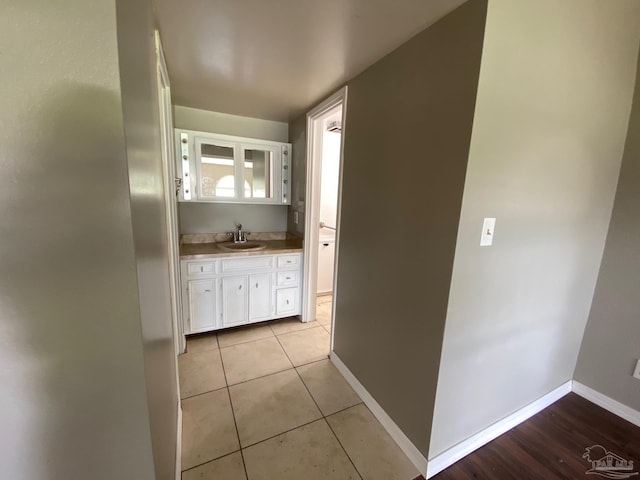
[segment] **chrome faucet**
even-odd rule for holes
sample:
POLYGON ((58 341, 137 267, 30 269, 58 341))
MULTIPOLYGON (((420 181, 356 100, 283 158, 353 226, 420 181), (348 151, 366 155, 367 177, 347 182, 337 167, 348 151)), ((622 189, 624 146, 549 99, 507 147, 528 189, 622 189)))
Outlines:
POLYGON ((229 235, 233 235, 233 242, 236 243, 243 243, 247 242, 247 240, 246 235, 250 232, 246 232, 242 230, 242 224, 237 224, 235 232, 229 235))

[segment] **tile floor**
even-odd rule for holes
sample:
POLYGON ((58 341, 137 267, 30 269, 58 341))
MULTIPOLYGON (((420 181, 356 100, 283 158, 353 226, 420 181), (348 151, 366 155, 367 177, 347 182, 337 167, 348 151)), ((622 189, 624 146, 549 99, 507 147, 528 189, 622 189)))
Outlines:
POLYGON ((415 468, 328 359, 331 323, 331 296, 318 297, 317 320, 304 324, 296 319, 287 319, 191 338, 187 342, 187 353, 179 357, 180 381, 183 413, 182 480, 297 480, 301 479, 410 480, 419 475, 415 468))

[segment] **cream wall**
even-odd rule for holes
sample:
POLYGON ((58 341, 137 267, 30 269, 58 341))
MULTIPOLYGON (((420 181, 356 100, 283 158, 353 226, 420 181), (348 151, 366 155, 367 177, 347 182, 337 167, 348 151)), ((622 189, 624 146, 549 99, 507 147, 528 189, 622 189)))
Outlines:
MULTIPOLYGON (((181 234, 225 232, 233 231, 235 223, 241 223, 249 231, 260 232, 277 231, 282 232, 287 230, 287 206, 277 205, 246 205, 211 203, 194 203, 180 202, 179 207, 179 226, 181 234)), ((289 125, 286 123, 227 114, 196 109, 175 105, 174 110, 174 127, 185 129, 283 142, 288 142, 288 133, 289 125)))
MULTIPOLYGON (((151 434, 153 412, 148 405, 145 359, 138 288, 122 110, 115 0, 82 0, 39 1, 5 0, 0 17, 0 39, 3 72, 0 76, 0 172, 4 180, 0 193, 0 426, 0 464, 2 478, 14 480, 90 479, 95 480, 152 480, 166 477, 155 476, 151 434)), ((151 61, 143 55, 138 57, 139 62, 151 61)), ((171 380, 171 369, 163 372, 171 380)))
POLYGON ((439 375, 429 457, 434 457, 572 379, 599 269, 620 166, 631 105, 640 30, 640 3, 635 0, 603 2, 596 0, 490 0, 474 124, 456 250, 439 375), (483 217, 497 217, 493 247, 479 247, 483 217))

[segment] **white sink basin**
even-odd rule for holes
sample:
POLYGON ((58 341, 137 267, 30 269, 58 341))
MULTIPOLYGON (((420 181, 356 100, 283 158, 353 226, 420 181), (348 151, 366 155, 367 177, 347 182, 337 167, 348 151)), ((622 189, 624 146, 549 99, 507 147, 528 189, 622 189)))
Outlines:
POLYGON ((218 244, 219 248, 229 251, 252 251, 261 250, 266 248, 266 244, 262 242, 256 241, 248 241, 242 243, 226 242, 218 244))

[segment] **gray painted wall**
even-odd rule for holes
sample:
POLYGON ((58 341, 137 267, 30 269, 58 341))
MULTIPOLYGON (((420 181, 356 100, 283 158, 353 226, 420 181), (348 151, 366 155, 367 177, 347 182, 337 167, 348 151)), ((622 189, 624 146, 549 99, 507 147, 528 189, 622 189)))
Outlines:
POLYGON ((292 144, 292 181, 291 192, 292 204, 288 207, 287 218, 288 231, 304 238, 305 226, 306 172, 307 127, 306 114, 303 114, 295 120, 289 125, 289 137, 292 144), (294 223, 294 212, 298 210, 298 223, 294 223))
POLYGON ((334 351, 423 454, 427 455, 440 352, 469 147, 480 62, 486 7, 486 1, 471 0, 418 35, 349 82, 344 158, 334 351))
POLYGON ((628 406, 640 411, 640 381, 631 376, 636 360, 640 358, 640 298, 637 293, 640 279, 640 61, 638 57, 635 93, 618 187, 607 239, 593 302, 574 377, 578 381, 628 406))
MULTIPOLYGON (((249 231, 266 232, 287 230, 287 207, 279 205, 264 206, 211 203, 188 203, 184 202, 179 204, 179 215, 180 233, 185 234, 233 231, 235 223, 242 223, 249 231)), ((174 120, 175 128, 180 128, 283 142, 288 142, 288 124, 284 123, 202 110, 179 106, 174 106, 174 120)))
POLYGON ((152 0, 116 0, 117 8, 118 38, 122 102, 130 189, 132 221, 145 366, 145 373, 156 480, 175 480, 177 425, 179 402, 170 293, 168 231, 165 215, 165 197, 161 147, 152 0))
POLYGON ((572 378, 593 294, 609 222, 624 144, 634 82, 640 20, 640 3, 635 0, 608 2, 573 0, 554 1, 490 0, 475 117, 440 368, 430 458, 516 411, 572 378), (498 217, 493 247, 479 247, 483 217, 498 217))
POLYGON ((115 1, 109 0, 82 1, 78 0, 42 1, 5 0, 0 17, 3 73, 0 77, 0 171, 4 180, 0 193, 0 378, 0 463, 3 477, 14 480, 155 479, 154 473, 134 251, 118 68, 115 1))

